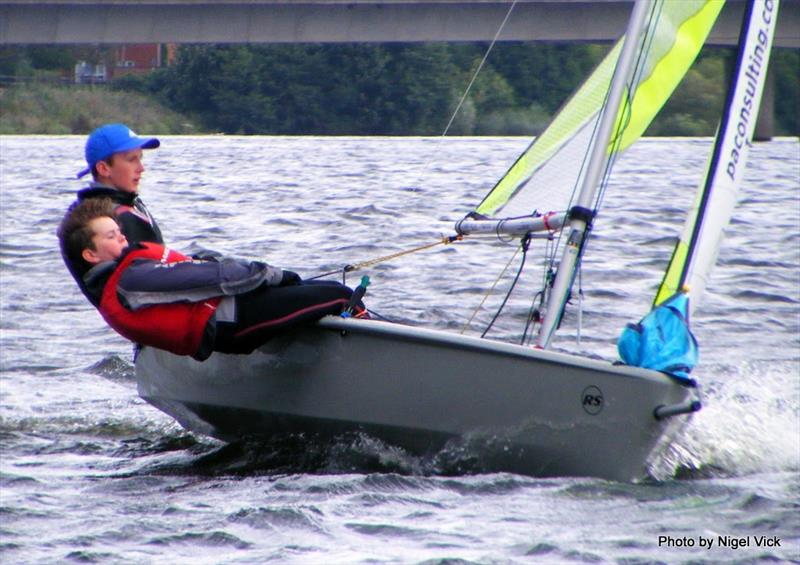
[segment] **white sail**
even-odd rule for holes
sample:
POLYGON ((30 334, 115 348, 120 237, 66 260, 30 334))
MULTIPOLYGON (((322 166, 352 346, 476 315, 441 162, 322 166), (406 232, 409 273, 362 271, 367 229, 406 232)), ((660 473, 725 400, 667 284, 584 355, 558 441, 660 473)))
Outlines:
POLYGON ((724 229, 731 218, 748 157, 765 83, 768 65, 778 13, 779 0, 749 1, 741 34, 737 64, 729 90, 723 117, 720 124, 704 182, 699 189, 664 279, 655 299, 655 305, 659 304, 686 286, 690 292, 690 314, 697 305, 704 292, 710 271, 716 260, 724 229))

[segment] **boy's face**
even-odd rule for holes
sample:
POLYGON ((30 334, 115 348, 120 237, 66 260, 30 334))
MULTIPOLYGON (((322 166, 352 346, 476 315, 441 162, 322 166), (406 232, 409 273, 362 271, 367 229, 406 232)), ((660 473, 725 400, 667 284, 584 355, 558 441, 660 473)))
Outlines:
POLYGON ((113 155, 113 159, 111 165, 106 161, 99 161, 96 166, 99 177, 98 180, 104 183, 115 187, 119 190, 126 192, 137 192, 142 174, 145 169, 143 165, 143 149, 134 149, 132 150, 120 152, 113 155))
POLYGON ((92 219, 87 225, 93 233, 92 242, 95 248, 94 250, 88 248, 83 250, 83 258, 88 262, 93 264, 117 259, 128 246, 128 242, 124 235, 122 234, 116 221, 109 217, 105 216, 92 219))

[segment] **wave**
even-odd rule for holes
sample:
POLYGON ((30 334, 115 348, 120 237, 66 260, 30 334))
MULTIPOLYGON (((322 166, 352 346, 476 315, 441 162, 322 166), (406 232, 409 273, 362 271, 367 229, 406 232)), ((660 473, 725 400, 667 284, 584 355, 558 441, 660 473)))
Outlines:
POLYGON ((117 355, 110 355, 85 368, 87 372, 103 377, 112 381, 131 383, 135 382, 135 371, 134 366, 117 355))
POLYGON ((694 416, 681 437, 670 445, 667 451, 650 471, 656 479, 675 478, 700 478, 742 476, 768 472, 800 472, 800 444, 797 440, 797 431, 800 427, 800 407, 793 401, 800 393, 800 385, 796 378, 798 366, 795 360, 769 363, 745 362, 739 365, 718 365, 705 372, 717 375, 714 380, 703 387, 703 409, 694 416))

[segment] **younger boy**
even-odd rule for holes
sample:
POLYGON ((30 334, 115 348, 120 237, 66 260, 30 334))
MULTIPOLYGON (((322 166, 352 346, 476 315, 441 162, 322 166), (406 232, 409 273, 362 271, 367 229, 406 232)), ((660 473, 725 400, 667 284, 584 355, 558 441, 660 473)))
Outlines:
POLYGON ((67 214, 59 229, 59 239, 69 258, 84 271, 83 282, 91 299, 111 328, 132 341, 203 360, 214 351, 230 353, 249 353, 272 336, 303 323, 313 322, 327 314, 338 314, 348 305, 353 290, 336 282, 303 282, 297 274, 259 262, 247 262, 226 258, 216 261, 193 260, 160 244, 148 242, 130 246, 114 218, 113 203, 108 199, 93 198, 82 201, 67 214))
MULTIPOLYGON (((110 198, 114 205, 114 216, 129 242, 134 243, 145 241, 163 243, 163 238, 159 227, 138 195, 139 184, 145 169, 142 162, 144 149, 155 149, 161 144, 157 138, 140 138, 125 124, 107 124, 93 131, 86 140, 85 155, 87 166, 76 175, 80 178, 91 172, 93 181, 89 186, 77 193, 77 199, 71 206, 67 213, 79 203, 89 198, 110 198)), ((87 298, 93 299, 83 283, 81 267, 70 260, 63 245, 61 251, 66 266, 87 298)))

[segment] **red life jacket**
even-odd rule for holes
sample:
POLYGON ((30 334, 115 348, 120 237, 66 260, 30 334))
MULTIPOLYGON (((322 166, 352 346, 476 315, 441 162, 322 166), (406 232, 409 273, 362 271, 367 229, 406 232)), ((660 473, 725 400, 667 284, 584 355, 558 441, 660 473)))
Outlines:
POLYGON ((120 278, 131 262, 137 259, 146 259, 157 260, 163 263, 173 263, 190 260, 190 258, 159 244, 151 243, 141 243, 142 248, 129 252, 110 276, 103 289, 99 310, 106 322, 116 331, 124 337, 134 342, 166 350, 179 355, 194 355, 200 347, 206 324, 214 313, 222 297, 213 298, 202 302, 186 302, 152 305, 132 311, 124 306, 119 300, 117 293, 117 286, 120 278))

